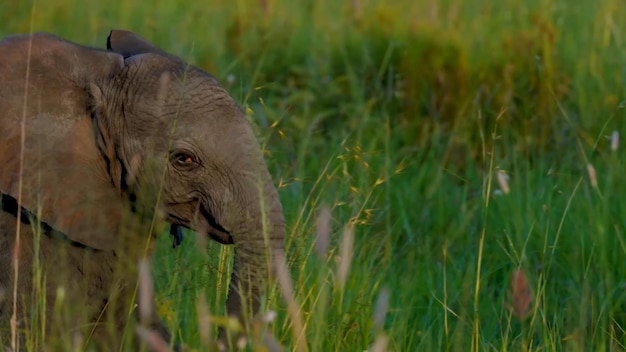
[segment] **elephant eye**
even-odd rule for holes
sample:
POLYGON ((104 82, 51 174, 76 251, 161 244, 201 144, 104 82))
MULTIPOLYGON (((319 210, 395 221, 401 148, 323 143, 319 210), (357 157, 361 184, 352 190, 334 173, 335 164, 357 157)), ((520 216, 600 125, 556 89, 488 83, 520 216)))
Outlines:
POLYGON ((172 163, 181 166, 185 167, 195 165, 196 161, 194 157, 189 154, 182 152, 177 152, 172 154, 171 159, 172 163))

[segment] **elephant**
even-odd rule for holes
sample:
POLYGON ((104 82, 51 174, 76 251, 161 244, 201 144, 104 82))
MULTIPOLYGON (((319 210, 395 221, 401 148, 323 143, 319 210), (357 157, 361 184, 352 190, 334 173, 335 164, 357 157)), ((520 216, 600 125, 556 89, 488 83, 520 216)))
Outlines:
POLYGON ((169 343, 173 339, 156 313, 142 319, 136 311, 138 261, 144 258, 151 260, 156 236, 169 230, 178 245, 184 228, 234 248, 233 265, 225 311, 248 327, 260 307, 275 271, 274 260, 284 254, 285 223, 282 206, 259 143, 245 113, 215 77, 128 30, 110 30, 105 49, 84 46, 45 32, 12 35, 0 40, 0 188, 2 209, 0 216, 0 323, 2 342, 16 349, 24 348, 29 336, 39 336, 47 348, 62 348, 59 341, 78 340, 102 350, 119 350, 123 343, 141 344, 133 331, 126 331, 133 323, 146 325, 169 343))

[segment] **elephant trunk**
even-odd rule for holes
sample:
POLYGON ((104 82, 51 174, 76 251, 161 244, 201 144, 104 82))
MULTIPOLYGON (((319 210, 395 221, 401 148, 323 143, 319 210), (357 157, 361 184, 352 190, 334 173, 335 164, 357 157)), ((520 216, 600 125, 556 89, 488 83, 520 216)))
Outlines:
POLYGON ((264 166, 260 182, 253 182, 251 194, 258 195, 249 198, 245 203, 238 234, 234 234, 235 256, 227 306, 228 314, 232 316, 237 316, 246 321, 259 311, 260 299, 264 293, 271 274, 273 276, 274 258, 278 255, 282 255, 284 248, 285 224, 282 207, 276 190, 269 174, 264 166))

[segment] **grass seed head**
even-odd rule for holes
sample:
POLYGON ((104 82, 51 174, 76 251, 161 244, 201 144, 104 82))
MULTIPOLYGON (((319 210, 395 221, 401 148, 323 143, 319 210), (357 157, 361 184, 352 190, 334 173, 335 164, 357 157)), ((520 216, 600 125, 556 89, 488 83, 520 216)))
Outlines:
POLYGON ((158 352, 169 352, 170 350, 169 346, 162 338, 159 334, 151 330, 141 326, 138 326, 136 332, 140 338, 142 340, 149 346, 151 351, 158 352))
POLYGON ((522 321, 526 319, 530 315, 531 311, 532 296, 531 291, 526 274, 523 270, 518 268, 513 273, 511 279, 511 285, 508 296, 509 296, 509 303, 508 308, 513 316, 522 321))
POLYGON ((203 346, 209 346, 211 342, 211 318, 208 306, 205 297, 204 291, 203 289, 197 300, 196 304, 198 319, 198 323, 200 339, 203 346))
POLYGON ((593 165, 589 163, 588 165, 587 163, 587 170, 591 185, 593 188, 597 188, 598 186, 596 171, 593 165))
POLYGON ((152 310, 152 304, 154 295, 153 290, 152 282, 150 272, 150 265, 148 261, 142 258, 139 263, 139 303, 138 301, 139 309, 140 321, 143 323, 148 322, 153 313, 152 310))
POLYGON ((375 329, 379 331, 383 329, 384 325, 385 318, 388 310, 390 297, 390 290, 386 287, 381 290, 381 291, 376 302, 374 313, 374 317, 373 324, 375 329))
POLYGON ((350 224, 345 226, 343 234, 343 238, 341 246, 341 250, 339 260, 339 265, 337 275, 338 284, 340 290, 343 290, 347 281, 350 269, 353 254, 354 238, 354 225, 350 224))
POLYGON ((330 226, 331 214, 330 210, 327 206, 323 206, 320 210, 317 221, 316 251, 320 259, 325 259, 327 254, 330 234, 330 226))
POLYGON ((611 137, 611 149, 613 152, 617 151, 617 150, 619 146, 619 132, 615 130, 615 131, 612 132, 611 137))
POLYGON ((383 352, 387 351, 388 339, 388 337, 384 334, 380 334, 376 339, 370 350, 372 352, 383 352))
POLYGON ((498 170, 497 175, 497 179, 501 192, 505 194, 509 194, 510 192, 510 188, 508 182, 508 178, 509 178, 507 174, 504 170, 498 170))

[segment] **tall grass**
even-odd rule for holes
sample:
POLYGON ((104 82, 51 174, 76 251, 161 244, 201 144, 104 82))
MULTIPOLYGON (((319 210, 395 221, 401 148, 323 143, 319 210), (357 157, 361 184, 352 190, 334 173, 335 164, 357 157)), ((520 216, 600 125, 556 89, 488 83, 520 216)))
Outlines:
MULTIPOLYGON (((304 337, 293 333, 295 321, 278 288, 269 294, 267 308, 278 313, 275 321, 263 328, 289 349, 303 350, 300 340, 312 351, 519 350, 624 351, 626 336, 626 249, 622 178, 626 167, 616 136, 624 135, 626 67, 626 8, 620 0, 585 1, 574 5, 566 0, 378 1, 223 1, 203 2, 159 0, 150 5, 138 1, 100 2, 42 0, 30 2, 0 2, 0 37, 14 32, 51 31, 74 41, 102 47, 109 28, 128 28, 214 74, 226 85, 246 110, 261 139, 284 206, 288 226, 287 261, 293 281, 293 301, 298 303, 304 337)), ((198 350, 207 339, 206 314, 223 315, 231 249, 210 242, 199 252, 192 235, 175 251, 166 235, 159 242, 153 268, 158 308, 179 341, 198 350)))

